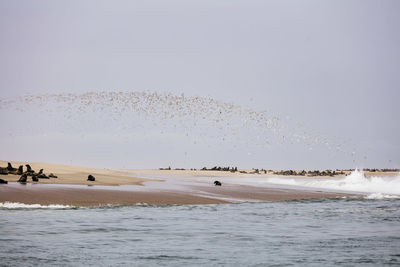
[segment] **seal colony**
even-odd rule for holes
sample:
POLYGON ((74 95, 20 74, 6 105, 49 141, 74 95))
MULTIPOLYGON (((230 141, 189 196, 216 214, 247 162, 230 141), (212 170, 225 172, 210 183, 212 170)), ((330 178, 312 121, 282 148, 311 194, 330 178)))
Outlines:
MULTIPOLYGON (((38 179, 43 179, 58 178, 57 176, 52 173, 48 174, 47 176, 43 171, 43 169, 40 169, 38 173, 37 173, 33 170, 29 164, 26 164, 26 171, 23 171, 23 165, 21 165, 17 168, 14 168, 10 162, 8 162, 6 168, 0 167, 0 174, 3 175, 9 175, 7 174, 16 175, 20 175, 18 182, 22 183, 26 183, 28 180, 28 176, 31 177, 32 182, 37 182, 40 180, 38 179)), ((5 183, 7 185, 8 181, 1 179, 0 183, 5 183)))
POLYGON ((64 165, 43 163, 21 162, 12 162, 0 161, 0 174, 3 180, 7 182, 33 183, 36 184, 61 184, 86 185, 86 184, 115 186, 120 185, 140 185, 142 181, 147 180, 129 176, 128 171, 119 171, 103 169, 97 169, 64 165), (17 169, 12 166, 19 166, 17 169), (5 165, 8 167, 1 167, 5 165))

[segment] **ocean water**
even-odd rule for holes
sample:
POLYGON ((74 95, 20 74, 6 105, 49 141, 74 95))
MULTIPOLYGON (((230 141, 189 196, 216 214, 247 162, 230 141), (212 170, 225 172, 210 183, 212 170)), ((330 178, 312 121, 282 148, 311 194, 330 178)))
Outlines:
POLYGON ((341 199, 331 200, 319 200, 208 205, 154 206, 141 205, 133 206, 78 208, 56 205, 52 206, 26 205, 11 203, 3 203, 0 207, 0 265, 5 266, 138 266, 365 266, 400 265, 400 199, 341 199))

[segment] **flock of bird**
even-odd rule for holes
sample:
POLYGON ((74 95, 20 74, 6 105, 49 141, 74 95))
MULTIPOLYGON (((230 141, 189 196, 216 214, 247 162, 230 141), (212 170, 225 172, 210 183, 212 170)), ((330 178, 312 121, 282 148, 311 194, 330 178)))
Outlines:
POLYGON ((353 151, 344 149, 351 147, 348 142, 312 132, 300 123, 295 122, 288 118, 268 112, 260 111, 207 97, 176 95, 169 93, 143 92, 108 92, 89 92, 81 94, 67 93, 61 94, 48 94, 21 96, 13 99, 0 99, 0 110, 11 110, 27 114, 31 113, 40 114, 38 120, 42 117, 46 124, 46 130, 41 126, 39 131, 56 131, 82 133, 93 131, 112 132, 117 135, 128 135, 139 129, 163 135, 172 133, 183 135, 190 139, 193 144, 204 145, 211 139, 215 144, 233 146, 240 145, 265 149, 278 145, 297 145, 309 150, 319 146, 334 151, 354 155, 353 151))

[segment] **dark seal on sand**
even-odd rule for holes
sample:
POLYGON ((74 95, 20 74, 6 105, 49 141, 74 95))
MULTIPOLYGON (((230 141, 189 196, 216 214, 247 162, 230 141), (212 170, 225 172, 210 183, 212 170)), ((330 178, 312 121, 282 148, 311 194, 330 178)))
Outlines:
POLYGON ((27 181, 27 174, 25 173, 19 178, 18 182, 22 183, 26 183, 27 181))
POLYGON ((87 180, 90 181, 95 181, 95 177, 91 175, 89 175, 87 180))
POLYGON ((14 172, 18 170, 17 169, 13 167, 12 166, 10 162, 8 162, 7 170, 10 172, 14 172))
POLYGON ((220 186, 223 184, 219 181, 214 181, 214 185, 216 186, 220 186))
POLYGON ((20 165, 17 171, 17 175, 22 175, 23 173, 23 167, 24 166, 20 165))
POLYGON ((8 184, 8 181, 1 179, 0 180, 0 184, 8 184))
POLYGON ((40 178, 49 179, 49 177, 43 173, 43 169, 40 169, 39 173, 37 174, 37 178, 40 178))
POLYGON ((34 171, 35 172, 31 167, 29 164, 27 164, 25 165, 27 169, 25 173, 26 174, 30 176, 33 175, 34 171))

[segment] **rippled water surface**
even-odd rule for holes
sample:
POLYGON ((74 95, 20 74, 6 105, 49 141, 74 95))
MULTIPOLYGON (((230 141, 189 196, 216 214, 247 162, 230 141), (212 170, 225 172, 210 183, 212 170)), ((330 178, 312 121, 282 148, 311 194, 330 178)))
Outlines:
POLYGON ((75 266, 79 265, 146 266, 189 266, 197 265, 216 266, 276 266, 299 265, 310 266, 357 265, 361 266, 400 265, 400 200, 342 200, 304 201, 184 206, 132 206, 97 208, 59 209, 55 208, 43 209, 32 208, 16 209, 0 209, 0 265, 12 266, 55 265, 75 266))

